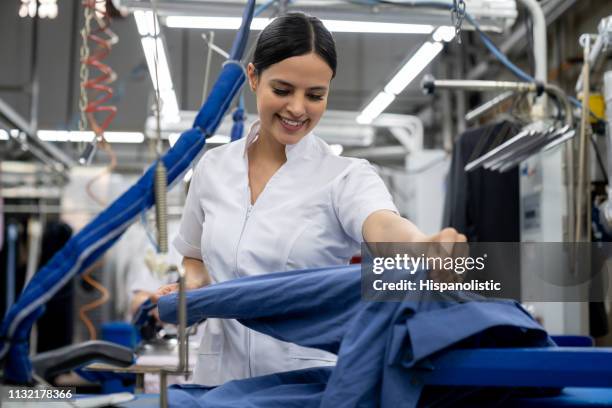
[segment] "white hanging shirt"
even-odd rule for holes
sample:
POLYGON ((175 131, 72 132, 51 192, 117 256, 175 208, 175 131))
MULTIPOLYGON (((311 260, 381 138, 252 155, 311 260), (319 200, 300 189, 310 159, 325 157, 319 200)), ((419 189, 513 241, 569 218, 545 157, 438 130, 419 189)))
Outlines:
MULTIPOLYGON (((287 160, 270 179, 253 206, 249 187, 247 147, 258 137, 259 123, 255 121, 247 137, 206 152, 195 168, 182 217, 179 233, 173 243, 182 256, 202 259, 215 283, 242 277, 291 270, 347 264, 352 256, 360 251, 363 221, 373 212, 385 209, 398 212, 387 189, 373 167, 366 160, 335 156, 325 142, 311 133, 295 144, 286 146, 287 160)), ((234 320, 207 319, 194 375, 194 383, 216 385, 232 380, 334 363, 336 358, 333 354, 280 341, 247 328, 234 320)))

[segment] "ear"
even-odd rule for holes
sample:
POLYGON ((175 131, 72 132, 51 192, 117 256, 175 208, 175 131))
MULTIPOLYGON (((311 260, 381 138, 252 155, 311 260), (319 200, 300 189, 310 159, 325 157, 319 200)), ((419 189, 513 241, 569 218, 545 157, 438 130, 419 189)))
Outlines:
POLYGON ((256 69, 253 63, 249 63, 247 66, 247 75, 250 87, 252 91, 256 91, 258 83, 258 76, 256 70, 256 69))

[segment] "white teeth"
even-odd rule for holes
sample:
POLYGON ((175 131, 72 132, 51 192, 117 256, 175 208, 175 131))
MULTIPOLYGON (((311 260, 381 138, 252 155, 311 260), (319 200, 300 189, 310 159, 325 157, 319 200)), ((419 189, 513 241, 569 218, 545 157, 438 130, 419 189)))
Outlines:
POLYGON ((300 126, 305 122, 303 121, 301 122, 293 121, 283 118, 281 118, 281 122, 282 121, 287 124, 291 126, 300 126))

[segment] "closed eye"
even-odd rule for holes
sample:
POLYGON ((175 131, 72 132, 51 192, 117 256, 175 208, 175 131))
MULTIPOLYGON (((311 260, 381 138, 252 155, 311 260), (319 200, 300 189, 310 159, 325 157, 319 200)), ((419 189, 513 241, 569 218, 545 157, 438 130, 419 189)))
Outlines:
POLYGON ((284 90, 275 88, 273 88, 273 92, 278 95, 281 96, 286 96, 290 93, 289 92, 288 90, 284 90))

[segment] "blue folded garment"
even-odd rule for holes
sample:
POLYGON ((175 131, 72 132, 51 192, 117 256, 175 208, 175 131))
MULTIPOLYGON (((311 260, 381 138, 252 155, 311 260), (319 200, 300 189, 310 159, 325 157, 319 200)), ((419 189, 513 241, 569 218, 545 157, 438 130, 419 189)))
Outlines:
MULTIPOLYGON (((233 280, 187 292, 189 324, 211 317, 237 319, 246 326, 281 340, 338 353, 337 365, 331 368, 316 368, 228 382, 214 389, 196 386, 171 388, 171 405, 209 407, 273 407, 278 406, 363 407, 411 407, 417 405, 423 386, 419 374, 428 369, 427 358, 452 347, 522 347, 555 345, 542 328, 516 301, 483 299, 472 294, 427 292, 422 299, 399 302, 366 302, 361 300, 361 280, 360 265, 276 273, 233 280)), ((176 324, 178 297, 174 294, 160 298, 159 303, 160 318, 176 324)))
POLYGON ((218 387, 209 387, 192 384, 174 385, 170 387, 168 397, 170 406, 183 408, 198 407, 213 407, 236 408, 255 407, 278 408, 298 407, 303 408, 318 408, 333 367, 321 367, 274 374, 247 379, 230 381, 218 387))

